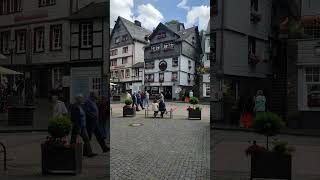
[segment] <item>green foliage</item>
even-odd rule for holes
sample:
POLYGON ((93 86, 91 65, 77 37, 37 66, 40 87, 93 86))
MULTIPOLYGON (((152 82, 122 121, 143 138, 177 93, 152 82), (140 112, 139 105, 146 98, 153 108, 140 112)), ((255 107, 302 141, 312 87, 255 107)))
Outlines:
POLYGON ((65 116, 61 117, 52 118, 49 122, 48 129, 48 132, 52 137, 57 139, 60 138, 60 139, 66 136, 70 133, 71 129, 71 121, 69 117, 65 116))
POLYGON ((125 99, 125 104, 129 106, 130 105, 133 103, 132 99, 125 99))
POLYGON ((288 155, 290 155, 296 150, 293 147, 289 146, 288 147, 288 142, 284 141, 274 141, 273 144, 274 145, 272 151, 275 152, 288 155))
POLYGON ((271 112, 260 112, 262 113, 258 113, 254 119, 252 127, 258 131, 258 133, 260 133, 266 136, 273 136, 277 135, 280 131, 280 129, 284 127, 285 125, 284 121, 276 114, 271 112))
POLYGON ((191 103, 189 104, 195 105, 199 103, 199 102, 198 98, 194 97, 191 97, 189 102, 191 103))
POLYGON ((175 24, 180 23, 178 20, 173 20, 166 22, 165 25, 175 24))

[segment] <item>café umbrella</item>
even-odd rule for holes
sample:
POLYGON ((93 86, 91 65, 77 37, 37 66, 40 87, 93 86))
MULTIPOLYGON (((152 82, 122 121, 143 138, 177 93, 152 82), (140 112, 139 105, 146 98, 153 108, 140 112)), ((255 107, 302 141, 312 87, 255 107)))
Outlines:
POLYGON ((1 66, 0 67, 0 75, 21 75, 24 74, 19 72, 6 68, 5 68, 1 66))

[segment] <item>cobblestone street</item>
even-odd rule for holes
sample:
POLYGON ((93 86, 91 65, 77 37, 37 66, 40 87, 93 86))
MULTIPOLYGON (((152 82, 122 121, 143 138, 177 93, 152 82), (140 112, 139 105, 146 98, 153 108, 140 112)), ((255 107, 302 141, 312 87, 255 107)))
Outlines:
POLYGON ((186 109, 188 105, 183 103, 168 103, 166 107, 175 107, 176 109, 172 119, 149 118, 145 119, 143 111, 139 112, 135 118, 124 118, 120 117, 122 112, 120 104, 112 105, 113 109, 113 117, 111 121, 111 179, 118 180, 129 179, 159 180, 157 179, 177 180, 181 179, 200 180, 210 179, 209 168, 210 170, 210 163, 209 159, 210 155, 210 139, 209 118, 205 112, 208 112, 208 106, 203 106, 203 119, 200 121, 194 120, 187 120, 187 113, 186 109), (142 123, 142 126, 136 127, 128 126, 132 123, 142 123))

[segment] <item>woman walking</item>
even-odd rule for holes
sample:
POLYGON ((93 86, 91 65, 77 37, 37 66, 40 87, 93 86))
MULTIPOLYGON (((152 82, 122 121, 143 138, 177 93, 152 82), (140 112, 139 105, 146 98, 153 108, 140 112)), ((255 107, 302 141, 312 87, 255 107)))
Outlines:
POLYGON ((157 100, 155 99, 152 104, 152 111, 154 111, 154 117, 156 117, 159 111, 159 105, 157 100))

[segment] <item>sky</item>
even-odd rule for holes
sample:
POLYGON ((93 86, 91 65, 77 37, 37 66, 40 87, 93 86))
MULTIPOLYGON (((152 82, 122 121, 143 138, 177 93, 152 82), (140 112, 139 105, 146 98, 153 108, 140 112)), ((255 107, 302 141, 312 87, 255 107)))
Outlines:
POLYGON ((110 25, 112 29, 118 16, 121 16, 131 21, 137 20, 141 22, 143 27, 152 30, 161 22, 166 22, 174 19, 184 23, 186 28, 194 26, 198 26, 200 31, 207 28, 207 27, 210 16, 210 0, 110 0, 110 25))

